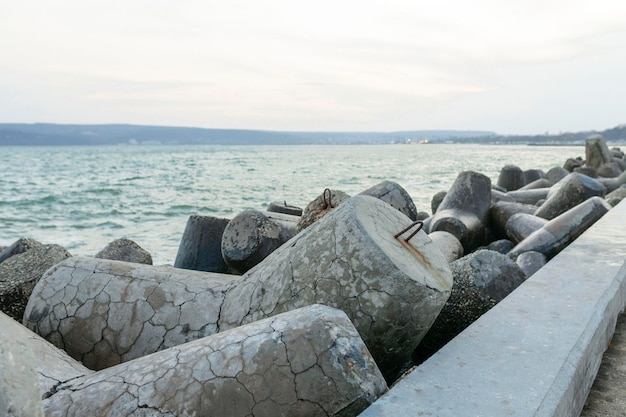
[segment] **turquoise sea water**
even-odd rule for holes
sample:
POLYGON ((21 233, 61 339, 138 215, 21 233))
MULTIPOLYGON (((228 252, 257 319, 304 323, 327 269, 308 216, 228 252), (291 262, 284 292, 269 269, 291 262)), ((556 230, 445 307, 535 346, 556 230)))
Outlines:
POLYGON ((111 241, 123 237, 132 239, 152 254, 155 264, 173 263, 188 217, 197 214, 231 218, 244 209, 265 209, 271 201, 283 201, 303 208, 326 188, 336 189, 354 195, 384 180, 396 181, 411 195, 418 210, 430 212, 430 200, 435 193, 449 188, 460 171, 470 170, 483 173, 496 182, 501 168, 507 164, 514 164, 525 170, 535 168, 546 171, 554 166, 561 166, 568 157, 584 156, 584 146, 562 147, 534 147, 518 145, 379 145, 321 146, 157 146, 67 147, 0 147, 0 246, 7 246, 21 237, 30 237, 44 243, 58 243, 75 255, 93 255, 111 241))

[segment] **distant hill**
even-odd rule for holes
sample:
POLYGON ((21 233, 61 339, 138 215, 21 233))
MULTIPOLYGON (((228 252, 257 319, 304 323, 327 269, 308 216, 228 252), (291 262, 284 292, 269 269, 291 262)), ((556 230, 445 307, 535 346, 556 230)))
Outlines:
POLYGON ((290 132, 234 129, 210 129, 202 128, 151 126, 116 124, 93 125, 37 124, 0 124, 0 145, 29 146, 103 145, 122 144, 202 144, 225 145, 254 145, 341 144, 402 142, 409 140, 416 141, 424 139, 437 140, 446 140, 458 138, 494 136, 494 132, 471 131, 435 130, 392 132, 290 132))
POLYGON ((626 142, 626 124, 598 132, 594 131, 525 136, 521 135, 501 135, 488 131, 432 130, 423 130, 388 132, 301 132, 230 129, 217 129, 116 124, 86 125, 37 123, 33 124, 22 124, 0 123, 0 146, 75 146, 131 144, 182 144, 239 145, 292 145, 315 144, 364 144, 417 142, 440 143, 484 143, 547 144, 577 144, 584 143, 585 138, 594 133, 601 134, 609 142, 626 142))

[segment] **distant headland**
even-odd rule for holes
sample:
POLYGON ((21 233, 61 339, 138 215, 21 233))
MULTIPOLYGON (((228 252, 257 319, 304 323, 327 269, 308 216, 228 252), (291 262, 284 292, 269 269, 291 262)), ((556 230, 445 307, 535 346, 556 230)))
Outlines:
POLYGON ((104 145, 296 145, 327 144, 371 144, 402 143, 415 144, 440 143, 526 144, 533 145, 575 145, 584 144, 585 138, 592 134, 600 134, 609 142, 615 143, 626 142, 626 124, 601 131, 590 131, 535 135, 502 135, 488 131, 454 130, 424 130, 385 132, 313 132, 279 131, 156 126, 121 124, 105 124, 91 125, 36 123, 32 124, 8 123, 0 123, 0 146, 81 146, 104 145))

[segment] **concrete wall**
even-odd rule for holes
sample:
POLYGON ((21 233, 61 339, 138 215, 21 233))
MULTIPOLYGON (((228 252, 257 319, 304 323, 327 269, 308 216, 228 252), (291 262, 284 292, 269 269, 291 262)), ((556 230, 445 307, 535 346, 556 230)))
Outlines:
POLYGON ((626 297, 626 232, 626 203, 621 202, 600 220, 511 294, 412 372, 399 381, 391 390, 362 413, 363 417, 386 416, 529 416, 579 416, 615 327, 617 317, 624 308, 626 297))

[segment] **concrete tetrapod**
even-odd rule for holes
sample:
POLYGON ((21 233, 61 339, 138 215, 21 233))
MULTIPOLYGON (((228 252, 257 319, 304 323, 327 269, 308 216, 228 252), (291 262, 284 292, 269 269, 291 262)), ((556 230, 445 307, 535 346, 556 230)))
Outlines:
POLYGON ((422 230, 406 243, 402 236, 397 239, 393 236, 411 223, 410 219, 388 204, 374 197, 358 195, 349 199, 271 254, 265 261, 242 276, 242 280, 227 293, 219 322, 220 329, 230 328, 312 303, 319 303, 339 308, 346 312, 360 333, 386 379, 391 382, 410 361, 411 353, 431 326, 448 298, 452 287, 452 276, 447 261, 439 249, 422 230))
POLYGON ((229 267, 241 274, 245 272, 260 262, 272 252, 296 234, 296 227, 300 217, 281 213, 253 210, 245 210, 236 216, 228 223, 223 232, 221 244, 221 252, 224 260, 229 267))
POLYGON ((24 316, 24 325, 62 349, 89 368, 98 370, 215 333, 219 330, 217 323, 224 296, 229 284, 240 276, 187 270, 164 266, 156 266, 85 257, 73 257, 59 263, 45 273, 31 295, 24 316))
POLYGON ((458 174, 455 181, 432 217, 429 226, 429 233, 440 230, 449 232, 456 236, 463 245, 465 253, 469 253, 484 243, 485 233, 485 228, 488 218, 491 201, 491 180, 483 174, 466 171, 458 174))
POLYGON ((356 196, 348 200, 280 247, 258 265, 240 277, 83 258, 62 262, 43 276, 30 299, 25 316, 25 324, 90 367, 98 369, 154 352, 160 349, 307 305, 319 303, 342 309, 354 323, 385 376, 391 381, 410 359, 411 353, 434 321, 450 294, 452 278, 447 259, 422 230, 408 241, 393 236, 410 223, 410 219, 383 201, 369 196, 356 196))
POLYGON ((612 208, 605 200, 599 197, 591 197, 560 215, 549 221, 542 227, 529 235, 515 246, 507 255, 514 260, 522 253, 532 251, 544 254, 548 260, 553 257, 573 241, 612 208))
POLYGON ((4 313, 0 312, 0 359, 0 415, 10 417, 44 417, 40 399, 37 375, 35 368, 33 351, 29 348, 28 335, 29 331, 4 313))
POLYGON ((79 416, 311 416, 356 416, 387 390, 386 383, 355 328, 343 312, 326 306, 312 305, 149 355, 59 385, 56 391, 43 401, 45 414, 62 417, 79 416))

